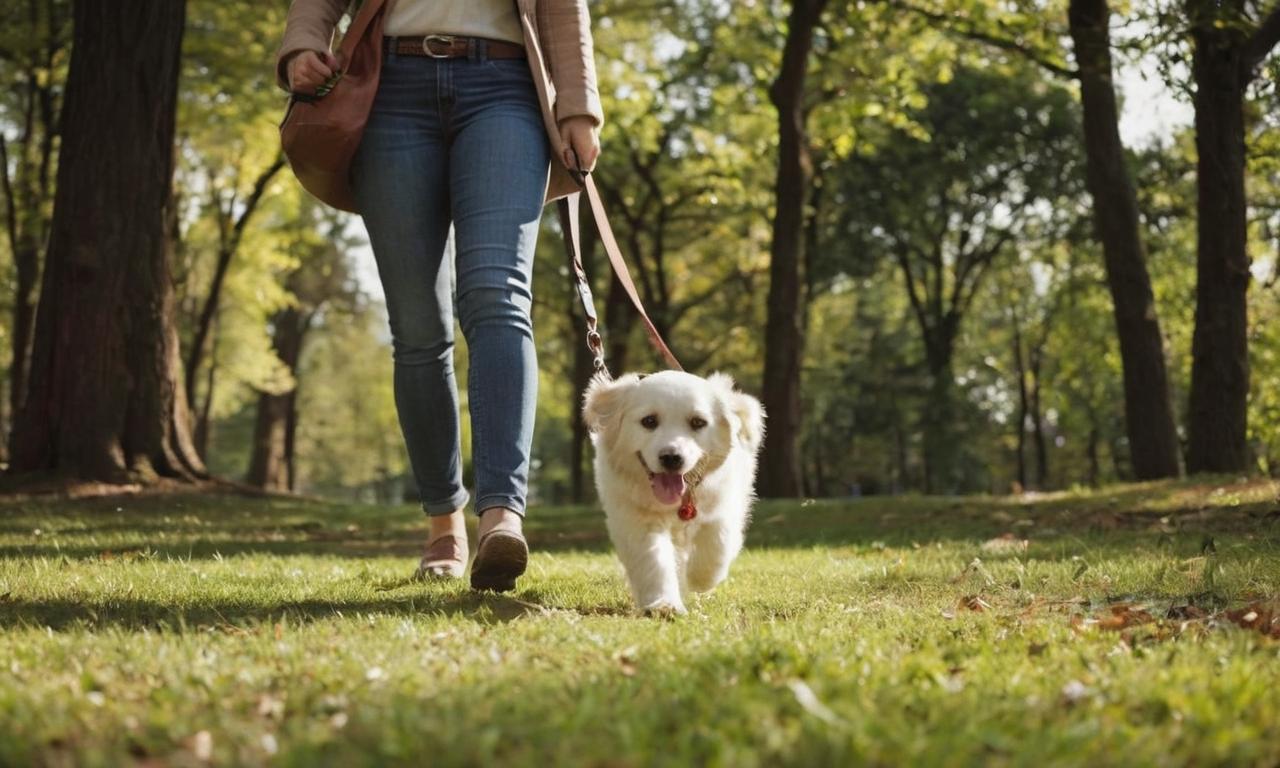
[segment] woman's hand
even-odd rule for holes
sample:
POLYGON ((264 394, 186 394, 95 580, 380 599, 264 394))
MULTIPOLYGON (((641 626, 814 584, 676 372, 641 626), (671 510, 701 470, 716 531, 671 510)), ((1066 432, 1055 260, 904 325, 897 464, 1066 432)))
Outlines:
POLYGON ((338 60, 331 52, 323 51, 304 50, 291 56, 286 64, 290 90, 294 92, 314 93, 338 68, 338 60))
POLYGON ((566 166, 571 169, 577 169, 577 164, 569 150, 571 147, 576 152, 584 171, 593 171, 600 152, 600 147, 597 130, 592 118, 585 115, 577 115, 562 120, 559 124, 560 134, 566 148, 563 160, 566 166))

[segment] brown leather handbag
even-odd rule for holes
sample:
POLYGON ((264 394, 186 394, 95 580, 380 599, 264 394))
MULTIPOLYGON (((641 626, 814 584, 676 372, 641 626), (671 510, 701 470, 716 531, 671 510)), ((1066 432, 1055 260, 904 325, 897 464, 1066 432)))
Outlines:
POLYGON ((326 204, 345 211, 358 212, 349 176, 351 160, 359 146, 378 86, 382 60, 382 29, 385 18, 386 0, 365 0, 349 26, 336 54, 339 67, 334 77, 314 94, 292 93, 280 129, 283 150, 295 175, 306 190, 326 204))

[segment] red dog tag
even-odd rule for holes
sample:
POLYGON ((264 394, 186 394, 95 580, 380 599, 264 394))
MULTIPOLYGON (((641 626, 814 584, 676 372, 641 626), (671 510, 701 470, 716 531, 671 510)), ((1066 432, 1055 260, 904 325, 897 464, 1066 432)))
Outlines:
POLYGON ((687 522, 695 518, 697 514, 697 510, 696 507, 691 499, 686 499, 679 508, 677 513, 680 520, 687 522))

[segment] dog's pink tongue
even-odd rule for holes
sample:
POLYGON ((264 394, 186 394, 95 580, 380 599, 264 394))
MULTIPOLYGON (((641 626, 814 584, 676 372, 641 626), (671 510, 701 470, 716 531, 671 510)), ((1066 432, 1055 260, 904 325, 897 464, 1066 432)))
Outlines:
POLYGON ((657 473, 652 476, 651 482, 654 494, 661 503, 668 504, 674 504, 681 499, 685 491, 685 483, 683 475, 679 473, 657 473))

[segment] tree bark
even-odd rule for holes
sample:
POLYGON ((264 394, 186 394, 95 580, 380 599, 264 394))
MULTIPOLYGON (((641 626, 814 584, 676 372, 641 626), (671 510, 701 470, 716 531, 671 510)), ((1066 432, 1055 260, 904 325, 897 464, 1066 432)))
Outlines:
POLYGON ((23 31, 23 39, 16 47, 21 53, 8 52, 21 59, 25 91, 20 115, 22 128, 14 159, 14 179, 9 176, 10 158, 7 143, 0 135, 0 175, 3 179, 8 237, 14 264, 14 287, 7 412, 3 423, 4 445, 0 446, 7 460, 12 423, 21 408, 27 392, 40 277, 40 254, 47 246, 50 223, 48 211, 52 198, 52 171, 55 139, 58 133, 57 115, 62 83, 55 79, 56 61, 69 42, 65 13, 69 4, 52 0, 29 0, 27 7, 28 28, 23 31))
POLYGON ((1221 4, 1207 0, 1186 0, 1193 47, 1194 106, 1197 155, 1198 217, 1196 308, 1193 339, 1187 463, 1189 472, 1239 472, 1248 469, 1247 416, 1249 369, 1247 341, 1247 291, 1250 279, 1246 226, 1244 107, 1245 90, 1252 75, 1246 63, 1242 0, 1229 0, 1221 4))
MULTIPOLYGON (((567 315, 573 340, 573 391, 577 399, 584 393, 594 372, 592 354, 587 346, 585 336, 585 319, 577 291, 568 291, 567 298, 569 303, 567 315)), ((581 414, 581 400, 575 399, 571 413, 570 499, 573 503, 580 504, 586 501, 586 468, 588 433, 587 426, 581 414)), ((591 215, 582 216, 580 250, 583 266, 594 295, 598 280, 594 280, 596 272, 595 248, 599 238, 591 215)), ((608 275, 613 274, 611 269, 606 268, 608 275)))
POLYGON ((769 419, 760 464, 759 492, 764 497, 797 497, 801 492, 801 465, 798 444, 801 416, 800 383, 804 344, 802 295, 804 211, 812 172, 806 136, 805 84, 813 35, 827 0, 793 0, 779 73, 768 93, 778 112, 779 128, 778 166, 775 184, 775 213, 771 251, 762 399, 769 419))
POLYGON ((1018 400, 1018 416, 1016 422, 1016 472, 1019 491, 1028 489, 1025 453, 1026 433, 1030 410, 1026 379, 1026 368, 1024 360, 1021 326, 1016 310, 1012 316, 1014 371, 1017 378, 1018 400))
MULTIPOLYGON (((267 490, 286 492, 296 485, 292 470, 293 431, 296 424, 296 408, 297 386, 284 393, 278 394, 262 392, 259 396, 250 463, 245 483, 267 490)), ((275 313, 272 322, 274 327, 273 348, 280 361, 286 366, 297 381, 299 374, 299 361, 306 332, 311 322, 311 314, 301 312, 296 308, 290 307, 275 313)))
POLYGON ((1043 343, 1032 348, 1029 353, 1029 371, 1032 384, 1030 392, 1030 417, 1032 426, 1036 459, 1036 489, 1042 491, 1049 487, 1048 455, 1041 396, 1042 390, 1042 381, 1041 374, 1043 358, 1043 343))
POLYGON ((51 237, 36 320, 29 390, 14 429, 13 471, 41 471, 109 482, 152 480, 158 475, 191 478, 206 473, 191 443, 185 394, 178 384, 179 365, 168 249, 164 231, 171 184, 175 111, 185 3, 177 0, 142 0, 122 5, 80 0, 74 4, 74 43, 62 117, 62 136, 51 237))
POLYGON ((960 438, 956 428, 955 382, 953 364, 955 340, 959 327, 959 316, 948 311, 935 326, 925 327, 922 320, 922 334, 924 338, 926 363, 930 378, 928 402, 924 405, 924 492, 931 494, 952 494, 960 491, 963 479, 960 466, 960 438))
POLYGON ((1172 409, 1162 338, 1141 235, 1136 195, 1118 128, 1118 113, 1113 83, 1109 31, 1109 9, 1106 0, 1070 0, 1069 23, 1077 60, 1083 112, 1087 186, 1092 197, 1095 227, 1103 249, 1104 263, 1121 353, 1126 424, 1132 467, 1138 480, 1179 476, 1179 443, 1172 409))
POLYGON ((1099 457, 1099 428, 1095 425, 1091 425, 1089 432, 1086 452, 1089 468, 1087 478, 1088 487, 1094 488, 1098 487, 1100 480, 1101 473, 1099 457))

